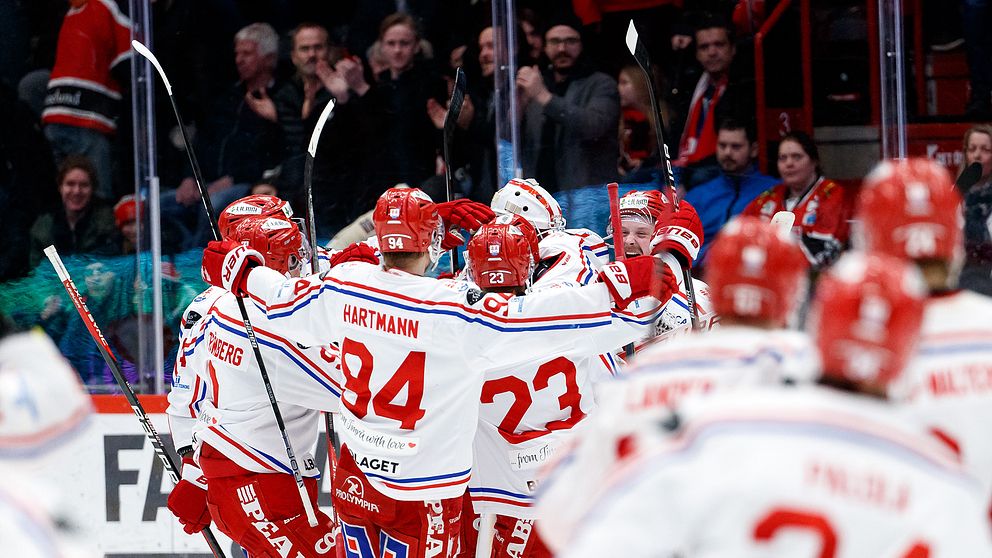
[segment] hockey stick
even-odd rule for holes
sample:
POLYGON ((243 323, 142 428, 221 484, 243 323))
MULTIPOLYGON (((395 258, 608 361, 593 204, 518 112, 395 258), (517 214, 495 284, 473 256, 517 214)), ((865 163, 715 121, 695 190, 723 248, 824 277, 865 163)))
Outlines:
POLYGON ((959 191, 963 195, 967 193, 971 188, 982 179, 982 168, 981 163, 976 162, 965 168, 956 180, 955 184, 959 191))
MULTIPOLYGON (((315 126, 308 145, 304 177, 305 195, 306 193, 308 238, 311 249, 311 274, 317 274, 319 270, 319 264, 317 252, 316 227, 314 212, 313 195, 313 168, 317 148, 322 130, 327 121, 332 117, 335 104, 335 99, 330 99, 320 115, 315 126)), ((336 450, 334 444, 334 431, 332 414, 324 411, 325 431, 328 446, 327 450, 330 470, 330 481, 333 488, 337 461, 336 450)), ((332 505, 332 519, 336 526, 337 522, 336 511, 332 505)))
MULTIPOLYGON (((668 147, 664 140, 662 116, 656 94, 651 72, 651 66, 647 49, 641 41, 633 21, 631 19, 626 35, 626 44, 645 77, 654 118, 653 119, 659 155, 663 154, 665 169, 665 183, 671 197, 672 203, 676 213, 679 208, 679 204, 671 159, 668 147)), ((686 296, 690 312, 692 327, 695 331, 701 328, 699 321, 694 287, 692 277, 688 265, 682 269, 686 296)))
MULTIPOLYGON (((610 215, 610 220, 612 231, 612 240, 614 247, 614 261, 620 261, 626 258, 623 249, 623 237, 619 205, 618 183, 612 182, 607 185, 609 199, 610 215)), ((630 343, 624 347, 625 354, 627 358, 633 357, 635 352, 634 343, 630 343)))
MULTIPOLYGON (((53 244, 43 251, 51 263, 84 324, 88 329, 104 360, 142 427, 156 454, 174 485, 180 482, 180 472, 170 456, 165 450, 161 439, 124 375, 106 340, 70 276, 53 244)), ((210 528, 207 527, 201 532, 215 558, 225 558, 225 554, 210 528)))
POLYGON ((493 541, 495 530, 496 514, 490 513, 484 513, 480 515, 480 524, 478 532, 475 557, 478 558, 490 558, 492 553, 493 541))
MULTIPOLYGON (((249 342, 252 348, 268 398, 284 443, 293 473, 307 517, 309 525, 313 527, 317 525, 317 519, 297 463, 296 457, 290 441, 267 373, 253 328, 251 324, 242 298, 235 296, 249 342)), ((214 240, 220 240, 221 238, 209 196, 203 185, 202 174, 188 138, 187 132, 172 91, 171 85, 164 70, 155 56, 140 42, 132 40, 132 47, 156 68, 166 88, 182 137, 200 195, 207 214, 214 240)))
MULTIPOLYGON (((452 201, 453 197, 450 151, 450 146, 454 129, 460 116, 464 100, 466 85, 466 80, 464 72, 461 67, 457 67, 452 92, 443 123, 443 156, 445 168, 446 201, 452 201)), ((450 253, 450 270, 453 275, 456 270, 457 248, 451 248, 450 253)))

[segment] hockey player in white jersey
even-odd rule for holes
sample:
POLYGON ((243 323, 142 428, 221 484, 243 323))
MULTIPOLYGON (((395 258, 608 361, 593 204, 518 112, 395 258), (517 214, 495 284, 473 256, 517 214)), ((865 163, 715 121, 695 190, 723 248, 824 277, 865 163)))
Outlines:
POLYGON ((618 326, 612 312, 645 295, 663 296, 651 257, 608 266, 600 284, 574 289, 560 289, 525 297, 482 293, 461 282, 425 278, 421 275, 439 255, 446 228, 460 223, 443 223, 438 213, 451 214, 445 203, 436 205, 419 189, 389 189, 379 198, 374 215, 377 236, 385 261, 384 268, 361 263, 339 265, 321 277, 287 281, 279 274, 254 264, 259 257, 243 246, 220 242, 210 243, 204 253, 204 277, 209 282, 248 295, 253 303, 267 313, 272 330, 306 345, 339 343, 345 383, 336 428, 344 444, 335 483, 335 505, 341 521, 346 555, 366 558, 391 553, 410 556, 456 555, 459 546, 462 497, 471 475, 472 451, 484 371, 575 350, 596 354, 630 341, 635 334, 618 326))
MULTIPOLYGON (((184 342, 177 363, 177 377, 191 383, 192 401, 179 408, 189 398, 170 395, 170 425, 183 462, 180 481, 168 499, 169 509, 179 518, 187 532, 197 532, 207 525, 212 517, 218 528, 254 557, 313 556, 333 552, 334 540, 330 518, 316 509, 318 471, 311 453, 316 449, 319 411, 335 411, 340 393, 339 377, 334 370, 336 354, 324 347, 304 348, 271 331, 263 313, 246 304, 271 385, 278 400, 288 436, 297 455, 306 488, 319 523, 314 527, 308 525, 283 441, 258 370, 235 297, 224 290, 184 342), (192 411, 196 416, 188 440, 180 426, 192 411)), ((297 225, 283 218, 254 217, 241 220, 227 238, 263 254, 267 265, 281 274, 297 277, 309 254, 297 225)))
MULTIPOLYGON (((495 536, 492 542, 493 556, 522 558, 551 556, 534 529, 535 516, 530 506, 536 487, 538 469, 547 462, 570 432, 595 406, 591 389, 601 366, 592 366, 589 361, 607 357, 590 357, 574 351, 558 354, 528 364, 487 371, 482 390, 482 406, 479 416, 479 429, 474 443, 475 468, 469 489, 475 514, 495 514, 495 536)), ((469 276, 484 292, 505 293, 525 296, 531 286, 538 250, 536 233, 526 220, 519 221, 519 216, 503 216, 496 223, 484 225, 469 243, 467 253, 469 276)), ((534 283, 535 288, 563 288, 563 284, 549 284, 543 278, 534 283)), ((667 277, 669 291, 674 288, 674 277, 667 277)))
POLYGON ((707 276, 713 289, 713 307, 723 318, 722 326, 704 334, 695 333, 651 345, 639 352, 626 374, 597 386, 598 409, 583 424, 579 437, 551 468, 553 474, 541 487, 539 512, 544 519, 540 530, 550 545, 558 551, 575 536, 578 520, 594 506, 595 490, 577 491, 575 485, 600 486, 616 465, 641 448, 654 444, 657 430, 643 427, 663 421, 683 398, 756 386, 811 381, 820 367, 816 352, 805 333, 785 330, 786 323, 804 296, 808 263, 792 236, 755 218, 738 218, 728 224, 712 246, 707 276))
POLYGON ((933 160, 911 159, 906 161, 881 163, 866 179, 860 197, 859 217, 862 223, 861 243, 866 251, 886 253, 914 262, 924 274, 929 291, 920 346, 901 381, 893 387, 893 396, 904 400, 910 413, 946 442, 959 450, 965 463, 982 481, 986 496, 992 496, 992 441, 987 426, 992 423, 992 298, 957 288, 957 280, 964 258, 961 199, 947 171, 933 160))
POLYGON ((965 472, 950 450, 912 425, 883 398, 886 387, 909 357, 922 315, 923 285, 916 271, 892 258, 849 254, 822 277, 811 320, 817 343, 824 355, 823 386, 814 385, 735 391, 684 401, 670 427, 677 422, 672 437, 615 470, 597 502, 559 556, 571 558, 684 556, 688 558, 777 556, 842 558, 983 557, 992 555, 988 523, 977 481, 965 472))
MULTIPOLYGON (((684 200, 680 201, 679 211, 674 213, 669 198, 657 190, 638 191, 634 190, 627 193, 619 199, 619 209, 625 257, 632 257, 654 253, 660 257, 671 270, 678 282, 678 290, 655 318, 653 332, 643 341, 647 342, 659 337, 663 340, 690 331, 692 326, 690 308, 685 290, 683 270, 691 267, 702 241, 702 227, 694 208, 684 200)), ((717 323, 718 319, 712 308, 708 284, 695 279, 694 290, 697 314, 702 330, 709 330, 717 323)), ((609 227, 607 233, 614 234, 609 227)))
POLYGON ((0 556, 24 558, 94 558, 100 555, 93 546, 93 534, 87 532, 88 520, 51 479, 65 474, 67 461, 78 457, 71 441, 98 436, 92 421, 92 404, 77 375, 49 338, 39 331, 0 335, 0 468, 0 556))

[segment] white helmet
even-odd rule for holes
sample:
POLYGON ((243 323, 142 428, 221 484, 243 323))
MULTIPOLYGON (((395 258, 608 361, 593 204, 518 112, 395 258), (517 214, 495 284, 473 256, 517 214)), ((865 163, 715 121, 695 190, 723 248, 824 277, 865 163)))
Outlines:
POLYGON ((560 206, 550 193, 540 186, 536 179, 521 179, 513 178, 505 186, 496 192, 491 203, 492 210, 498 215, 514 214, 523 217, 535 227, 540 234, 550 230, 560 230, 565 228, 565 221, 560 206))
POLYGON ((90 417, 92 406, 90 398, 84 390, 77 375, 47 336, 37 331, 10 335, 0 342, 0 460, 10 458, 29 458, 44 454, 82 429, 90 417))

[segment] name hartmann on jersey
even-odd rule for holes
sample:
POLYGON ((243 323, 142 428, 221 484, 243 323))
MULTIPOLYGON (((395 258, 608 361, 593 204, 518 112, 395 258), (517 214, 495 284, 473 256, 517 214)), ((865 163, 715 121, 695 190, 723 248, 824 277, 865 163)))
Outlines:
POLYGON ((398 317, 373 310, 344 304, 342 317, 344 322, 375 330, 416 339, 419 335, 420 321, 407 318, 398 317))

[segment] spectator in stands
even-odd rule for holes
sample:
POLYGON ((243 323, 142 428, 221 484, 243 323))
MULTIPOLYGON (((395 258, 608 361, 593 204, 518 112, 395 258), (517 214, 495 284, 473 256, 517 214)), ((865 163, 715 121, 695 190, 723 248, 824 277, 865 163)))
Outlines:
POLYGON ((438 153, 441 147, 441 133, 428 114, 428 101, 433 98, 443 106, 447 100, 447 87, 444 80, 422 56, 421 36, 415 19, 406 13, 395 13, 385 18, 380 26, 379 38, 388 68, 377 76, 377 83, 371 92, 369 117, 374 119, 375 164, 371 170, 371 185, 375 188, 365 200, 369 209, 382 191, 401 182, 417 185, 436 174, 438 153))
POLYGON ((721 170, 716 160, 717 125, 723 120, 731 117, 748 124, 754 119, 754 101, 753 86, 747 81, 732 79, 730 71, 736 52, 733 30, 724 19, 712 18, 704 21, 695 31, 696 57, 704 71, 698 82, 687 106, 679 107, 676 112, 685 119, 681 127, 673 126, 673 131, 681 130, 676 164, 680 169, 680 185, 689 190, 716 177, 721 170))
POLYGON ((620 119, 620 108, 616 82, 608 75, 594 70, 584 53, 580 34, 581 24, 572 14, 566 14, 551 22, 545 34, 544 54, 550 62, 550 68, 542 71, 537 65, 519 68, 516 83, 524 107, 521 137, 523 146, 521 157, 524 175, 534 177, 551 192, 610 182, 616 178, 618 157, 617 126, 620 119))
POLYGON ((121 198, 113 208, 115 222, 119 235, 120 254, 134 254, 139 247, 137 221, 138 215, 143 213, 145 208, 145 202, 137 200, 134 194, 129 194, 121 198))
POLYGON ((106 256, 118 253, 114 243, 116 230, 113 209, 106 203, 93 195, 98 186, 96 170, 87 158, 76 155, 66 156, 61 164, 57 175, 59 192, 62 202, 60 210, 41 215, 31 227, 30 236, 31 247, 30 260, 32 269, 45 260, 43 249, 54 244, 62 257, 79 253, 87 253, 106 256))
POLYGON ((800 246, 814 270, 822 269, 834 261, 847 243, 849 234, 848 220, 852 211, 843 187, 832 181, 824 178, 817 147, 809 135, 800 131, 793 131, 783 137, 778 147, 777 164, 782 183, 762 193, 745 208, 741 215, 756 216, 768 221, 779 211, 789 211, 795 214, 794 232, 801 240, 800 246))
POLYGON ((90 160, 95 171, 93 183, 100 185, 95 195, 109 202, 115 199, 112 177, 113 164, 110 137, 116 132, 116 122, 122 97, 120 83, 127 83, 129 73, 130 39, 130 21, 121 13, 113 0, 71 0, 59 36, 56 59, 50 78, 42 119, 46 126, 45 133, 52 146, 57 165, 70 154, 82 154, 90 160))
POLYGON ((733 217, 739 214, 761 193, 774 187, 777 180, 760 172, 756 164, 758 146, 753 127, 732 119, 726 119, 719 126, 717 140, 717 159, 721 173, 715 178, 698 186, 684 196, 697 209, 704 231, 704 240, 697 258, 697 268, 705 265, 705 256, 710 245, 724 225, 733 217))
POLYGON ((518 20, 523 31, 525 40, 529 48, 526 54, 529 59, 531 64, 535 64, 539 62, 544 48, 544 31, 539 17, 535 10, 530 8, 522 8, 519 13, 518 20))
POLYGON ((980 163, 982 167, 981 177, 979 181, 964 191, 965 231, 966 259, 960 281, 960 286, 987 295, 992 295, 992 239, 990 239, 992 224, 992 125, 977 125, 969 129, 964 136, 965 159, 961 170, 974 163, 980 163))
MULTIPOLYGON (((275 87, 274 73, 278 54, 278 35, 269 24, 255 23, 241 29, 234 37, 234 60, 239 78, 212 105, 194 141, 194 146, 212 204, 216 208, 222 208, 246 194, 252 183, 260 179, 264 171, 277 165, 281 156, 280 130, 276 121, 276 108, 270 97, 275 87)), ((202 209, 200 195, 190 168, 186 168, 186 176, 177 189, 164 192, 161 201, 163 217, 172 221, 186 223, 188 227, 187 247, 204 245, 212 232, 206 214, 202 209)))
POLYGON ((362 155, 364 151, 363 128, 361 124, 362 105, 370 87, 364 78, 364 70, 360 59, 342 56, 343 51, 328 44, 328 32, 321 26, 311 23, 302 23, 291 33, 292 45, 291 58, 297 72, 276 94, 274 99, 284 147, 282 167, 278 186, 284 197, 298 207, 304 207, 302 198, 306 149, 318 118, 329 101, 335 99, 334 116, 323 129, 314 167, 313 189, 315 216, 320 229, 337 229, 349 222, 353 207, 362 196, 365 181, 363 177, 364 165, 362 155))
POLYGON ((29 271, 30 228, 38 216, 61 205, 55 188, 37 187, 56 183, 56 170, 53 164, 51 149, 45 138, 36 114, 18 100, 15 92, 0 81, 0 207, 10 208, 0 220, 0 282, 22 276, 29 271))
POLYGON ((620 154, 618 169, 620 175, 624 176, 624 182, 633 183, 651 181, 651 176, 645 176, 645 171, 649 172, 658 162, 656 150, 657 146, 654 128, 656 117, 651 106, 647 83, 642 72, 635 66, 629 65, 622 68, 618 76, 618 90, 621 112, 620 134, 619 138, 620 154))

